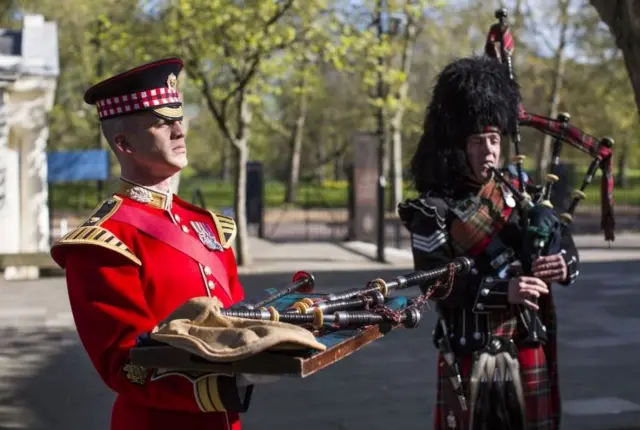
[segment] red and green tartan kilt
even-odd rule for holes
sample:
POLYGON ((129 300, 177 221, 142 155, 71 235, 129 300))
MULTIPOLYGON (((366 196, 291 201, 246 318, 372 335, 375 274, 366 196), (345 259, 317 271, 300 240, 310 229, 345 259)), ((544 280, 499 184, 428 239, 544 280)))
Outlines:
MULTIPOLYGON (((522 348, 519 352, 519 360, 525 400, 528 430, 558 430, 560 426, 560 416, 561 410, 560 399, 555 362, 555 351, 551 352, 553 367, 549 370, 543 346, 533 348, 522 348)), ((442 390, 446 388, 443 384, 450 384, 443 359, 441 354, 438 354, 438 366, 437 399, 434 412, 434 430, 448 430, 452 428, 447 426, 447 418, 450 408, 444 404, 444 396, 442 390)), ((465 395, 469 404, 469 380, 471 357, 462 357, 459 361, 465 395)), ((454 405, 453 409, 454 413, 459 409, 454 405)), ((455 429, 460 429, 460 423, 455 429)))

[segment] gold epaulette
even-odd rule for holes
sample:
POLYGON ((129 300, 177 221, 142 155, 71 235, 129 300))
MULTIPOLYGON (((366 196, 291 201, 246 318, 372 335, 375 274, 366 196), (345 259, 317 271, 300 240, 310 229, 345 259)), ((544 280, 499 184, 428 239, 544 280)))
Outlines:
POLYGON ((114 195, 103 201, 84 223, 80 226, 98 226, 111 217, 118 209, 122 203, 122 198, 118 196, 114 195))
POLYGON ((223 248, 227 249, 231 247, 237 233, 237 227, 235 222, 232 218, 222 215, 211 212, 210 213, 217 230, 223 248))
POLYGON ((111 232, 100 225, 115 213, 122 203, 122 199, 117 196, 113 196, 103 202, 98 207, 85 222, 56 241, 52 247, 52 252, 57 248, 72 245, 90 245, 102 247, 113 251, 125 257, 137 265, 141 267, 141 262, 137 256, 118 238, 111 232))
POLYGON ((113 251, 120 254, 139 266, 141 266, 141 262, 125 244, 112 233, 103 227, 93 226, 82 226, 68 233, 57 241, 51 249, 63 246, 76 245, 90 245, 102 247, 113 251))

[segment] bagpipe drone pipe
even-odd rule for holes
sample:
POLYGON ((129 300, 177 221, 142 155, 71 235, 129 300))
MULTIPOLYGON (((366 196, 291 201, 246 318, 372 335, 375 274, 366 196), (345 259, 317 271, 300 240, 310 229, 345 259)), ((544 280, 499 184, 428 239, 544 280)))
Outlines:
POLYGON ((410 328, 417 327, 421 318, 422 309, 430 297, 439 289, 450 290, 456 275, 464 275, 470 270, 473 264, 471 259, 461 257, 444 266, 429 270, 416 271, 400 276, 388 281, 379 278, 369 281, 366 287, 351 289, 340 293, 311 295, 315 280, 313 276, 305 272, 299 272, 294 275, 293 284, 262 299, 257 303, 240 303, 232 307, 221 311, 223 315, 231 317, 277 321, 304 326, 317 331, 366 326, 388 322, 410 328), (398 300, 394 297, 389 297, 390 293, 426 284, 431 282, 425 293, 412 300, 402 297, 398 300), (396 302, 391 307, 388 302, 396 302), (294 292, 301 292, 293 296, 294 292))
MULTIPOLYGON (((518 202, 524 238, 522 251, 520 256, 525 275, 531 273, 531 266, 536 257, 543 255, 551 255, 559 252, 558 244, 561 236, 572 224, 577 206, 585 198, 585 191, 599 169, 602 173, 600 188, 601 196, 601 226, 606 241, 615 241, 614 228, 613 200, 612 151, 614 141, 609 136, 598 139, 569 123, 571 117, 566 113, 562 113, 555 119, 529 112, 519 105, 519 120, 514 130, 509 133, 513 142, 515 154, 513 161, 516 167, 516 185, 494 168, 494 177, 510 188, 518 202), (522 165, 526 157, 521 152, 520 127, 530 127, 554 138, 553 147, 545 183, 539 187, 542 191, 534 201, 527 191, 522 165), (564 212, 558 213, 551 203, 554 184, 559 180, 560 155, 563 144, 567 144, 591 157, 592 161, 588 167, 579 189, 574 190, 571 202, 564 212)), ((485 54, 508 67, 510 79, 515 80, 512 61, 512 55, 515 47, 513 38, 508 26, 506 9, 499 9, 494 13, 498 21, 490 27, 485 46, 485 54)), ((529 341, 536 343, 539 337, 536 312, 531 310, 527 310, 530 314, 529 341)))
POLYGON ((262 324, 283 323, 301 328, 327 349, 321 351, 301 348, 269 350, 232 362, 210 362, 189 351, 173 347, 154 340, 154 332, 143 334, 131 352, 132 363, 147 368, 161 368, 185 371, 241 372, 260 374, 273 374, 305 377, 336 362, 399 327, 413 328, 418 326, 426 303, 433 295, 437 297, 446 296, 451 290, 455 277, 466 275, 475 264, 472 259, 461 257, 433 269, 412 272, 386 280, 378 278, 371 280, 362 288, 355 288, 336 293, 324 293, 316 291, 316 279, 311 273, 301 271, 295 274, 290 285, 280 289, 266 289, 256 298, 238 303, 228 308, 217 309, 220 317, 236 321, 256 321, 256 326, 262 324), (419 294, 412 298, 401 294, 414 287, 419 287, 419 294))

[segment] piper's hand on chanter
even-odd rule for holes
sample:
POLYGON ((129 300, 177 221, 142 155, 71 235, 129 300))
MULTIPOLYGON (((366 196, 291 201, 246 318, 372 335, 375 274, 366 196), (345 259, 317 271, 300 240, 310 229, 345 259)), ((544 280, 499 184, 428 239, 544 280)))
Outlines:
POLYGON ((534 275, 546 282, 561 282, 565 281, 568 275, 568 268, 566 263, 561 254, 555 254, 555 255, 539 257, 532 263, 532 271, 534 275))
POLYGON ((521 304, 529 307, 537 311, 539 308, 537 304, 532 301, 532 299, 537 299, 542 294, 549 294, 548 286, 540 279, 536 277, 521 276, 519 277, 513 278, 509 281, 508 290, 508 301, 513 304, 521 304))

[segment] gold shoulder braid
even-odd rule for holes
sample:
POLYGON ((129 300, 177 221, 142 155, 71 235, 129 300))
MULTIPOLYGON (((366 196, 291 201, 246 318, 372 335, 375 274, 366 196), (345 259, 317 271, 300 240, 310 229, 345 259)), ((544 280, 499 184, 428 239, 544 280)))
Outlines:
POLYGON ((141 262, 129 248, 111 232, 101 227, 85 226, 81 226, 67 234, 57 241, 54 247, 73 245, 90 245, 99 246, 116 252, 122 255, 137 265, 141 267, 141 262))
POLYGON ((108 230, 100 226, 105 221, 114 214, 123 201, 118 197, 114 196, 105 201, 82 225, 66 234, 53 245, 52 249, 63 246, 76 245, 90 245, 99 246, 113 251, 125 257, 137 265, 141 267, 141 262, 133 252, 118 238, 108 230))
POLYGON ((215 226, 222 245, 225 250, 231 247, 237 233, 237 227, 235 222, 232 218, 209 211, 212 218, 215 226))
POLYGON ((118 209, 122 203, 122 198, 114 195, 108 199, 102 202, 98 207, 92 214, 81 226, 98 226, 111 217, 118 209))

